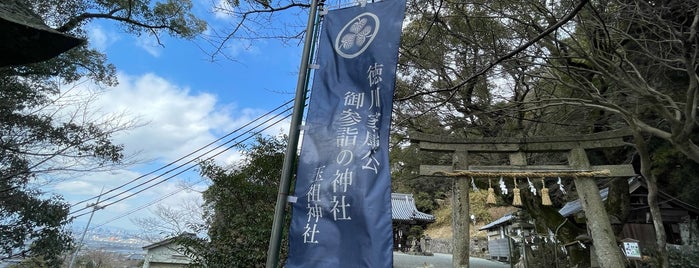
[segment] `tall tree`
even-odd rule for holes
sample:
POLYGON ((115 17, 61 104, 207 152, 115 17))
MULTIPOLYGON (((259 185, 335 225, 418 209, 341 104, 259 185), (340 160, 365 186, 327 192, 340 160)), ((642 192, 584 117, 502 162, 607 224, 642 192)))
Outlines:
POLYGON ((699 5, 694 1, 595 1, 590 3, 577 19, 575 27, 564 29, 565 34, 554 36, 542 43, 551 53, 540 59, 550 71, 541 79, 555 87, 540 87, 539 98, 530 102, 537 108, 565 105, 583 107, 590 114, 608 114, 595 123, 596 127, 613 128, 625 125, 633 130, 633 143, 640 159, 640 172, 647 181, 649 208, 654 222, 661 267, 669 267, 665 246, 666 238, 658 203, 658 179, 652 171, 652 148, 648 146, 650 136, 664 140, 695 163, 699 163, 699 147, 693 137, 699 124, 697 118, 699 77, 696 71, 698 50, 699 5))
POLYGON ((263 267, 265 263, 269 238, 271 233, 270 227, 272 224, 280 174, 287 143, 286 137, 257 137, 253 144, 241 148, 244 159, 237 164, 228 168, 224 168, 211 163, 202 163, 202 175, 212 180, 213 184, 204 192, 205 221, 208 228, 208 239, 191 239, 182 241, 188 250, 187 254, 193 257, 198 263, 207 267, 263 267))
MULTIPOLYGON (((408 117, 400 121, 410 121, 417 116, 435 116, 438 122, 437 127, 443 133, 459 137, 492 137, 558 135, 588 133, 592 132, 593 120, 579 108, 531 109, 532 103, 540 99, 541 87, 548 90, 561 91, 561 86, 541 82, 550 70, 541 65, 551 54, 550 48, 534 41, 559 36, 555 29, 575 29, 574 25, 561 28, 564 22, 569 20, 585 6, 586 0, 576 4, 569 1, 554 2, 542 1, 515 2, 511 1, 472 1, 466 2, 429 1, 413 4, 413 17, 406 30, 401 57, 404 85, 403 90, 397 92, 398 100, 406 102, 397 104, 397 115, 408 117), (404 108, 419 107, 421 109, 399 111, 404 108)), ((484 155, 469 155, 470 161, 494 164, 507 163, 507 159, 484 155)), ((533 161, 546 164, 565 163, 565 157, 538 155, 533 155, 533 161)), ((570 224, 563 227, 564 240, 571 240, 583 231, 570 224)), ((558 212, 536 205, 527 205, 527 209, 540 215, 558 212)), ((551 230, 561 223, 561 217, 541 217, 551 230)), ((606 263, 622 263, 621 256, 615 256, 606 263)), ((424 128, 424 125, 405 126, 414 129, 424 128)), ((616 250, 616 245, 610 245, 606 250, 616 250)))
MULTIPOLYGON (((18 255, 33 255, 45 260, 48 266, 58 266, 60 253, 69 247, 72 239, 63 227, 68 221, 68 205, 58 196, 42 192, 35 182, 39 179, 49 180, 58 172, 84 172, 107 165, 118 164, 123 159, 122 146, 111 142, 111 135, 125 126, 118 121, 86 119, 82 114, 57 112, 56 103, 63 96, 60 87, 84 79, 90 79, 101 85, 114 85, 116 80, 114 67, 106 62, 106 55, 82 45, 47 61, 25 65, 0 68, 0 154, 0 259, 18 255)), ((192 38, 205 29, 205 23, 189 13, 192 6, 190 0, 169 0, 165 2, 108 0, 104 1, 14 0, 17 4, 27 7, 40 16, 47 25, 54 26, 54 30, 86 39, 85 25, 93 19, 108 19, 121 23, 126 30, 135 34, 148 33, 157 35, 162 32, 184 38, 192 38)))

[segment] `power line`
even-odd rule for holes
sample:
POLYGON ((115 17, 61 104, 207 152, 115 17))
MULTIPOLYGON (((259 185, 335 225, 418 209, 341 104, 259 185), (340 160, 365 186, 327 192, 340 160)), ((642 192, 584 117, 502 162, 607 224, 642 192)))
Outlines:
MULTIPOLYGON (((133 193, 105 205, 102 205, 101 208, 105 208, 112 205, 122 201, 142 192, 156 186, 169 180, 197 166, 198 165, 193 165, 179 172, 157 182, 133 193)), ((212 159, 220 154, 229 150, 255 136, 266 130, 275 124, 282 121, 291 116, 288 115, 278 120, 273 124, 268 126, 252 134, 246 138, 205 159, 206 160, 212 159)), ((144 183, 124 191, 114 196, 107 198, 109 199, 113 198, 144 184, 144 183)), ((85 212, 70 218, 73 219, 89 214, 91 212, 85 212)), ((163 176, 162 175, 154 178, 146 182, 146 183, 154 180, 163 176)), ((79 212, 80 210, 70 213, 73 214, 79 212)))
MULTIPOLYGON (((194 154, 239 131, 255 122, 256 122, 287 105, 291 103, 294 100, 289 100, 270 111, 262 115, 240 127, 213 141, 201 147, 196 150, 181 157, 159 168, 135 178, 130 181, 111 189, 106 192, 94 197, 83 200, 71 205, 71 208, 94 199, 98 198, 99 196, 106 195, 110 193, 126 186, 132 183, 145 177, 153 174, 168 167, 173 165, 178 162, 194 154)), ((171 172, 177 168, 168 171, 163 174, 171 172)), ((291 108, 287 108, 284 112, 288 111, 291 108)), ((248 133, 249 130, 244 133, 242 134, 248 133)), ((186 162, 188 163, 192 161, 186 162)))
MULTIPOLYGON (((147 180, 146 181, 122 191, 119 193, 104 199, 103 202, 113 199, 127 192, 135 189, 158 179, 169 173, 197 160, 205 156, 215 150, 220 148, 229 143, 232 142, 241 137, 252 132, 252 130, 248 130, 243 133, 224 143, 215 147, 184 163, 164 173, 147 180)), ((210 159, 246 141, 253 136, 258 134, 288 117, 288 115, 283 118, 278 120, 271 125, 268 126, 259 131, 255 132, 246 138, 227 148, 205 159, 206 160, 210 159)), ((193 165, 156 183, 136 192, 139 193, 154 186, 164 182, 193 168, 197 165, 193 165)), ((292 108, 287 108, 286 110, 256 125, 253 129, 257 128, 264 124, 268 123, 277 117, 283 115, 283 113, 287 112, 292 108)), ((69 214, 75 214, 86 209, 83 208, 72 212, 69 214)), ((74 217, 79 217, 84 215, 87 213, 83 213, 74 217)), ((133 193, 125 198, 135 195, 133 193)), ((259 118, 253 121, 259 121, 259 118)), ((127 184, 136 181, 133 180, 127 184)), ((125 199, 124 197, 118 201, 125 199)), ((114 204, 112 202, 108 205, 114 204)), ((142 178, 143 176, 138 177, 142 178)), ((123 187, 121 186, 117 188, 123 187)))
MULTIPOLYGON (((233 139, 202 154, 197 158, 188 161, 169 171, 168 172, 178 169, 198 159, 215 150, 220 148, 241 136, 251 133, 248 137, 229 146, 221 151, 214 154, 204 159, 205 160, 209 160, 239 145, 273 126, 291 116, 287 115, 267 126, 255 132, 247 131, 233 139)), ((144 188, 137 191, 108 204, 101 206, 104 208, 110 206, 158 185, 167 181, 197 166, 198 165, 193 165, 144 188)), ((166 174, 164 173, 123 191, 119 193, 104 199, 102 202, 113 199, 119 196, 146 184, 154 181, 166 174)), ((256 126, 256 128, 283 114, 279 114, 266 120, 256 126)), ((89 212, 85 212, 71 217, 73 219, 89 214, 89 212)), ((86 209, 84 208, 72 212, 69 214, 76 214, 86 209)), ((292 108, 288 108, 283 112, 287 112, 292 108)))
MULTIPOLYGON (((184 187, 169 193, 144 205, 123 214, 108 220, 102 223, 91 228, 90 230, 93 230, 103 226, 111 222, 118 220, 134 213, 141 210, 151 206, 160 202, 167 198, 172 196, 186 189, 184 187)), ((189 185, 187 185, 187 187, 191 187, 205 181, 207 179, 202 179, 189 185)))
MULTIPOLYGON (((103 200, 101 202, 114 198, 136 188, 154 180, 195 160, 225 145, 246 134, 251 135, 242 140, 203 160, 209 160, 239 145, 291 116, 288 112, 294 107, 291 107, 258 124, 252 128, 224 143, 202 154, 197 158, 193 159, 147 181, 103 200), (284 115, 286 113, 286 115, 260 130, 253 132, 252 130, 257 128, 277 117, 284 115)), ((121 185, 106 192, 71 205, 71 208, 81 203, 96 199, 136 181, 176 163, 177 162, 202 150, 218 141, 223 139, 261 119, 275 111, 291 103, 294 100, 290 100, 259 117, 247 123, 243 126, 204 146, 166 165, 121 185)), ((99 207, 100 209, 115 204, 153 187, 197 166, 193 165, 179 172, 143 189, 108 204, 99 207)), ((123 215, 101 224, 95 228, 102 226, 109 222, 122 218, 137 211, 145 208, 175 194, 175 192, 152 202, 148 205, 143 206, 130 212, 126 215, 123 215)), ((77 218, 91 213, 87 212, 69 218, 63 221, 61 225, 66 224, 77 218)), ((29 248, 21 252, 8 256, 8 258, 24 255, 32 250, 29 248)), ((70 213, 68 215, 77 213, 91 207, 90 206, 70 213)), ((45 229, 47 227, 40 227, 37 231, 45 229)))

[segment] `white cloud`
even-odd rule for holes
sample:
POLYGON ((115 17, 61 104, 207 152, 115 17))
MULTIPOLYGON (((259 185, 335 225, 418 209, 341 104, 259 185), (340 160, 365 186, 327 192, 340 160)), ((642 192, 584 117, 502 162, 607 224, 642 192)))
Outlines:
POLYGON ((119 143, 125 144, 127 152, 131 153, 142 152, 142 157, 149 159, 158 158, 168 161, 172 161, 209 143, 217 138, 214 133, 229 129, 235 120, 230 115, 231 109, 217 104, 216 96, 206 93, 191 93, 190 89, 177 86, 160 77, 153 74, 147 74, 136 77, 120 74, 119 78, 120 84, 113 89, 107 91, 102 97, 100 106, 115 113, 126 111, 147 125, 116 135, 115 140, 119 143))
POLYGON ((142 35, 136 38, 136 44, 137 46, 142 48, 143 49, 149 54, 154 57, 159 57, 162 51, 163 47, 159 44, 157 39, 155 36, 151 35, 142 35))
MULTIPOLYGON (((128 170, 116 170, 108 172, 98 172, 86 174, 68 181, 61 181, 53 186, 53 190, 62 193, 71 204, 74 204, 83 200, 97 196, 101 193, 107 196, 112 196, 130 188, 132 186, 136 185, 137 183, 110 192, 110 190, 122 185, 140 176, 142 174, 137 172, 128 170)), ((113 201, 119 198, 115 197, 107 201, 113 201)), ((94 203, 95 199, 90 202, 94 203)))
POLYGON ((227 55, 234 58, 239 56, 244 53, 252 55, 260 55, 261 53, 259 46, 263 45, 264 41, 257 41, 254 43, 249 40, 235 40, 226 46, 226 51, 227 55))
MULTIPOLYGON (((238 107, 219 103, 216 96, 208 93, 197 92, 189 88, 177 85, 157 75, 150 73, 137 76, 120 73, 118 77, 120 83, 116 87, 103 90, 92 104, 96 113, 109 114, 123 114, 127 117, 122 120, 138 120, 146 125, 115 134, 114 141, 119 144, 123 144, 127 155, 138 153, 137 158, 153 161, 127 169, 109 172, 93 173, 54 184, 52 189, 61 194, 72 204, 98 195, 103 187, 107 191, 137 178, 202 147, 237 128, 254 120, 266 111, 259 109, 238 107)), ((187 171, 130 198, 109 206, 95 214, 95 224, 100 224, 152 202, 159 201, 165 204, 174 205, 186 198, 201 198, 199 191, 204 190, 207 184, 201 183, 196 186, 197 191, 178 191, 183 181, 191 183, 202 180, 196 171, 187 171)), ((229 150, 215 158, 220 165, 227 165, 241 158, 240 152, 229 150)), ((284 120, 262 132, 267 135, 276 135, 287 132, 288 120, 284 120)), ((152 178, 183 162, 179 162, 154 174, 146 176, 136 182, 106 196, 111 196, 152 178)), ((180 169, 165 175, 108 201, 112 202, 124 196, 137 191, 147 185, 151 185, 177 173, 180 169)), ((76 86, 71 90, 79 99, 79 94, 83 94, 96 86, 85 83, 76 86)), ((127 217, 147 217, 148 210, 144 209, 127 217)), ((127 218, 116 221, 121 225, 131 225, 127 218)), ((238 136, 241 132, 229 136, 226 140, 238 136)), ((82 204, 73 209, 85 208, 82 204)), ((193 162, 185 166, 191 167, 193 162)))
POLYGON ((227 1, 229 0, 218 0, 218 2, 213 4, 212 9, 215 18, 225 20, 229 19, 233 17, 232 13, 233 9, 232 5, 227 1))
POLYGON ((61 192, 69 192, 76 195, 95 195, 99 194, 100 187, 94 183, 82 180, 73 180, 71 181, 64 181, 60 182, 54 186, 54 189, 61 192))
MULTIPOLYGON (((131 219, 152 217, 149 210, 154 208, 156 204, 160 204, 172 207, 181 207, 185 202, 189 202, 196 199, 198 203, 202 203, 201 191, 206 190, 207 184, 200 181, 195 185, 191 183, 174 180, 153 186, 144 192, 138 194, 123 201, 117 201, 121 198, 137 192, 138 188, 119 195, 105 202, 100 202, 107 207, 95 214, 94 226, 106 225, 135 230, 139 228, 132 223, 131 219), (195 190, 183 189, 183 184, 190 186, 195 190)), ((106 195, 102 198, 109 198, 120 192, 116 191, 106 195)), ((74 210, 82 208, 77 206, 74 210)), ((85 211, 79 212, 84 213, 85 211)))
POLYGON ((112 32, 107 32, 104 28, 100 26, 95 24, 91 24, 88 28, 88 35, 89 45, 94 48, 100 51, 105 51, 110 45, 119 40, 118 35, 112 32))

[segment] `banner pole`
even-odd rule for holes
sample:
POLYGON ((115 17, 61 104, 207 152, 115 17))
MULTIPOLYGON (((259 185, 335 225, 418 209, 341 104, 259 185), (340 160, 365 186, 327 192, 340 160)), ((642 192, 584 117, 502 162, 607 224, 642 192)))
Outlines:
POLYGON ((266 268, 276 268, 278 264, 284 220, 284 212, 289 192, 291 179, 296 156, 300 133, 300 125, 302 120, 308 83, 309 63, 311 59, 311 48, 315 39, 314 29, 316 21, 317 6, 317 2, 322 0, 311 0, 311 3, 305 35, 305 40, 296 88, 295 98, 291 124, 290 124, 288 145, 283 164, 275 210, 274 218, 267 256, 266 268))

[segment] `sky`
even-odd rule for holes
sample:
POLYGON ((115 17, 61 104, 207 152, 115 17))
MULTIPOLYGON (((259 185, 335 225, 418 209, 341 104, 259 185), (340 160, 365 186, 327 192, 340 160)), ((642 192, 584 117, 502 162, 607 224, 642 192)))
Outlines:
MULTIPOLYGON (((231 59, 210 57, 211 45, 200 38, 190 41, 161 36, 162 47, 153 36, 145 35, 138 36, 124 32, 122 28, 111 22, 95 20, 86 25, 90 46, 106 54, 109 62, 116 67, 119 85, 112 87, 99 86, 89 81, 64 86, 66 92, 80 96, 91 93, 94 98, 89 105, 94 119, 118 114, 122 123, 131 122, 138 126, 114 134, 114 142, 124 145, 125 154, 135 163, 126 167, 102 172, 94 172, 57 180, 45 187, 48 191, 62 195, 67 202, 74 205, 72 215, 85 214, 73 221, 76 226, 84 226, 88 220, 90 210, 85 210, 86 205, 96 201, 81 202, 138 178, 136 182, 121 189, 127 189, 163 173, 165 169, 150 175, 146 174, 196 150, 293 99, 302 52, 302 41, 286 43, 272 39, 253 41, 230 41, 224 50, 231 59)), ((200 191, 205 190, 208 182, 192 169, 122 201, 108 204, 163 179, 159 179, 101 203, 108 206, 95 212, 90 227, 114 227, 139 230, 130 219, 150 217, 155 204, 178 206, 185 200, 200 199, 200 191), (191 189, 183 190, 183 185, 191 185, 191 189)), ((193 0, 195 13, 210 24, 207 34, 213 29, 221 30, 234 22, 236 18, 220 13, 216 13, 211 0, 193 0)), ((240 159, 240 153, 230 150, 215 157, 216 163, 228 165, 240 159)), ((263 132, 268 135, 288 134, 289 120, 283 120, 263 132)), ((101 197, 107 198, 121 192, 113 191, 101 197)), ((243 132, 237 132, 230 137, 234 137, 243 132)), ((177 171, 166 174, 165 178, 173 174, 177 171)))

